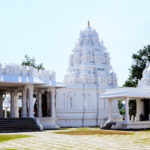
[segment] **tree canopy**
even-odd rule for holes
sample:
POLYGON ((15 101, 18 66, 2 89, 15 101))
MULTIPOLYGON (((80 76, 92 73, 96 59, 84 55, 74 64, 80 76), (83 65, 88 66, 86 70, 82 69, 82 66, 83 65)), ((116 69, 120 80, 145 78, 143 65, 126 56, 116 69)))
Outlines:
POLYGON ((136 53, 132 55, 133 63, 131 66, 132 67, 128 70, 130 71, 129 77, 125 82, 123 86, 126 87, 136 87, 138 83, 138 79, 139 81, 142 77, 143 70, 145 69, 147 63, 150 62, 150 45, 146 45, 148 46, 144 46, 144 48, 140 50, 136 53))
POLYGON ((43 63, 38 64, 37 65, 36 60, 33 56, 32 58, 27 55, 25 55, 25 59, 22 61, 22 65, 28 66, 32 66, 32 67, 37 69, 40 70, 44 70, 45 69, 43 65, 43 63))
MULTIPOLYGON (((123 86, 126 87, 136 87, 138 83, 138 79, 139 80, 142 78, 142 74, 145 68, 147 63, 150 62, 150 45, 146 45, 148 46, 144 46, 144 48, 140 50, 136 53, 132 55, 133 63, 131 66, 132 67, 128 70, 130 71, 129 77, 125 82, 123 86)), ((130 115, 135 115, 136 111, 136 104, 135 100, 133 100, 129 102, 129 111, 130 115)))

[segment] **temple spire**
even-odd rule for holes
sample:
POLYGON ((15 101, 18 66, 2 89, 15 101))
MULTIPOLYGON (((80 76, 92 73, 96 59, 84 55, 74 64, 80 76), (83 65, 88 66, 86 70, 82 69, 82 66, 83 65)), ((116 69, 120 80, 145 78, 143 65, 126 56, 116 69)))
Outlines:
POLYGON ((90 21, 88 19, 88 27, 90 27, 90 21))

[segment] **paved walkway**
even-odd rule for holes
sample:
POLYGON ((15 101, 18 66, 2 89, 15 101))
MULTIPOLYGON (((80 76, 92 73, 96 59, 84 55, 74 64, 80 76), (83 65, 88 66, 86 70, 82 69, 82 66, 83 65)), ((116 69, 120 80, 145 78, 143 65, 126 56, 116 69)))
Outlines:
POLYGON ((53 133, 57 131, 52 130, 54 131, 35 132, 19 133, 16 134, 25 134, 33 136, 29 138, 18 139, 0 143, 0 150, 12 149, 23 150, 69 150, 71 149, 78 150, 120 150, 118 149, 127 150, 143 150, 145 149, 150 150, 150 132, 137 132, 133 135, 85 135, 87 136, 81 135, 65 135, 53 133))

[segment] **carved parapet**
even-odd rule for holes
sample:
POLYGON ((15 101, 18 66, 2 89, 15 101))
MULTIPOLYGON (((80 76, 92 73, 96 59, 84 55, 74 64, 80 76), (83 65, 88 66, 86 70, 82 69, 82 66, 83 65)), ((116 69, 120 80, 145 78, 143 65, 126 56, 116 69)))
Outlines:
POLYGON ((40 79, 44 82, 47 83, 52 81, 55 82, 56 73, 54 71, 50 72, 47 70, 40 70, 40 71, 30 66, 31 67, 27 66, 21 66, 13 64, 9 64, 5 65, 0 64, 0 81, 3 82, 26 82, 31 83, 35 81, 39 82, 41 80, 37 80, 40 79))

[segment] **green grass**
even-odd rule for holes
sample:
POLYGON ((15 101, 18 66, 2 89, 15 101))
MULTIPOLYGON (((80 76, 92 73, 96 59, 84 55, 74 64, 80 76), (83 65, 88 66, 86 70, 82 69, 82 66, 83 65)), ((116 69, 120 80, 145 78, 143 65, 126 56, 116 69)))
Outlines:
POLYGON ((3 149, 6 150, 17 150, 15 149, 3 149))
POLYGON ((8 135, 0 135, 0 143, 6 141, 17 139, 22 138, 32 137, 28 135, 16 134, 12 134, 14 135, 10 134, 8 135))
POLYGON ((138 140, 137 139, 137 143, 142 143, 146 145, 150 144, 150 138, 143 138, 138 140))

